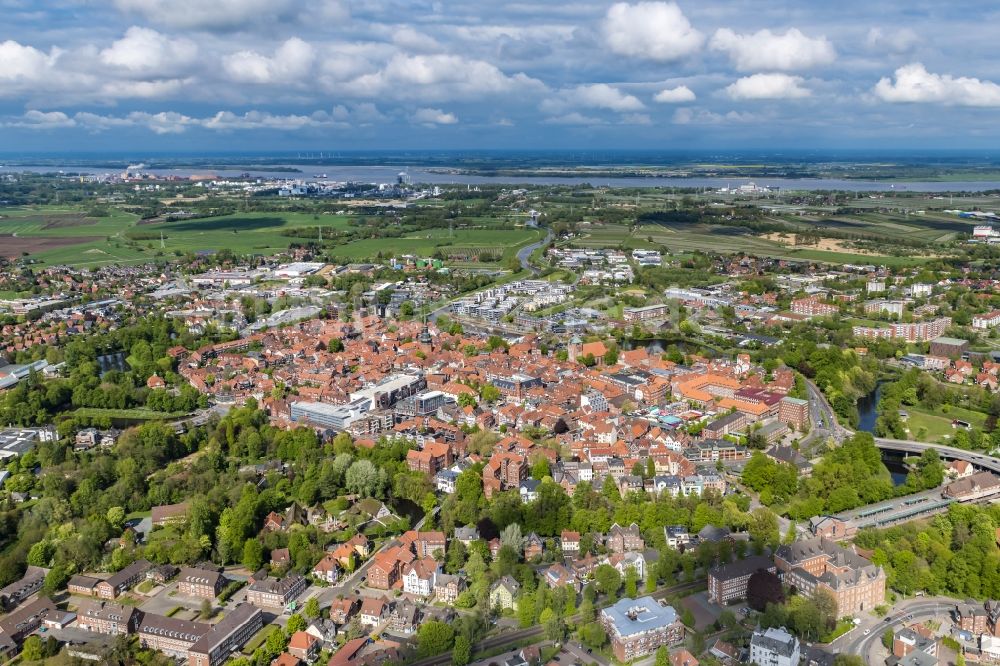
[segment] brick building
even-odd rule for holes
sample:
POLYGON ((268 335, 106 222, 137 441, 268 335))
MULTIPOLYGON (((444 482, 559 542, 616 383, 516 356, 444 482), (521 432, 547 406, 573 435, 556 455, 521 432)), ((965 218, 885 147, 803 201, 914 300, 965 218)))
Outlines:
POLYGON ((185 567, 181 569, 178 578, 178 592, 184 595, 214 600, 227 584, 227 579, 219 572, 205 569, 185 567))
POLYGON ((249 604, 239 604, 188 649, 188 666, 217 666, 227 660, 232 652, 241 648, 259 631, 263 628, 263 617, 260 610, 249 604))
POLYGON ((844 548, 831 539, 820 536, 782 546, 776 551, 774 561, 785 585, 797 587, 799 592, 808 596, 820 589, 827 589, 837 601, 839 616, 848 616, 868 610, 884 603, 885 596, 886 574, 882 567, 875 565, 852 549, 844 548))
POLYGON ((306 578, 296 573, 291 573, 279 580, 268 577, 260 581, 255 582, 247 588, 246 599, 248 603, 261 608, 284 609, 286 605, 304 591, 306 587, 306 578))
POLYGON ((498 452, 493 454, 483 470, 484 493, 487 499, 491 498, 494 493, 507 489, 519 487, 520 483, 528 477, 529 467, 525 457, 514 453, 506 452, 498 452))
POLYGON ((125 605, 107 601, 84 601, 77 610, 77 626, 85 630, 101 634, 116 635, 134 633, 139 623, 140 613, 134 606, 125 605))
POLYGON ((791 397, 783 397, 779 404, 778 418, 781 422, 786 423, 794 427, 801 432, 807 429, 810 423, 809 408, 809 401, 791 397))
POLYGON ((141 559, 131 564, 95 586, 95 594, 100 598, 109 600, 114 599, 144 579, 146 573, 152 566, 151 562, 141 559))
POLYGON ((649 596, 636 599, 622 599, 612 606, 602 609, 600 615, 600 620, 608 634, 613 655, 621 662, 627 662, 653 653, 661 646, 679 643, 684 637, 684 627, 673 607, 661 603, 649 596))
POLYGON ((145 612, 138 623, 137 633, 141 647, 162 652, 173 658, 184 660, 188 658, 188 651, 195 643, 211 629, 211 625, 205 623, 188 621, 145 612))
POLYGON ((626 528, 615 523, 609 530, 606 539, 607 549, 613 553, 622 553, 630 551, 642 551, 645 547, 645 543, 637 524, 633 523, 626 528))
POLYGON ((764 556, 752 556, 745 559, 712 568, 709 572, 708 579, 709 600, 721 604, 725 604, 744 599, 746 595, 749 578, 755 573, 762 570, 772 573, 778 573, 775 564, 771 558, 764 556))

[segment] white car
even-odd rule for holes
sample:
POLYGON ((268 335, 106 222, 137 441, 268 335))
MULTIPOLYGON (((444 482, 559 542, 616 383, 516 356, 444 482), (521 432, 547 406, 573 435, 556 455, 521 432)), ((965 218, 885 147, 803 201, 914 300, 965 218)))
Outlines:
POLYGON ((865 629, 863 633, 864 633, 865 636, 869 635, 871 632, 871 628, 867 628, 869 629, 865 629))

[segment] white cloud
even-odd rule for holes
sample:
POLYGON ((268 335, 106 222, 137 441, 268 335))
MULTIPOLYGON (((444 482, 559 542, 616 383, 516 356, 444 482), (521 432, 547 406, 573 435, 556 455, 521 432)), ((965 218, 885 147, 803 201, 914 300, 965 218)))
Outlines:
POLYGON ((99 97, 110 99, 141 98, 146 99, 163 98, 177 95, 187 82, 181 79, 168 79, 155 81, 108 81, 101 85, 99 97))
POLYGON ((1000 107, 1000 85, 991 81, 968 77, 955 77, 951 75, 929 73, 921 63, 914 63, 898 68, 895 73, 895 81, 885 76, 875 86, 874 93, 881 100, 893 103, 938 103, 959 106, 984 107, 1000 107))
POLYGON ((476 98, 483 95, 502 94, 543 90, 545 86, 539 81, 521 73, 509 76, 494 65, 485 61, 466 58, 454 55, 411 55, 397 54, 379 71, 361 76, 349 83, 344 90, 361 96, 373 96, 388 95, 399 98, 414 98, 424 100, 445 100, 459 98, 476 98))
POLYGON ((100 61, 107 66, 126 70, 133 73, 145 73, 160 74, 164 72, 173 72, 192 64, 197 57, 198 47, 194 42, 185 38, 171 38, 156 31, 148 28, 133 26, 126 31, 125 35, 99 54, 100 61))
POLYGON ((169 134, 178 134, 184 132, 187 128, 198 125, 199 121, 182 113, 171 111, 155 113, 140 112, 136 111, 123 116, 108 116, 84 112, 79 112, 73 116, 74 121, 80 126, 96 132, 127 127, 142 127, 160 135, 169 134))
POLYGON ((683 85, 673 88, 668 88, 661 91, 654 96, 654 101, 667 104, 684 103, 691 102, 696 99, 696 95, 691 89, 683 85))
POLYGON ((677 60, 697 52, 704 42, 704 35, 694 28, 678 6, 672 2, 642 2, 635 4, 620 2, 611 6, 606 15, 603 26, 604 37, 612 52, 621 55, 665 62, 677 60))
MULTIPOLYGON (((0 126, 33 129, 46 129, 64 127, 79 127, 95 132, 131 127, 144 128, 158 134, 177 134, 192 128, 199 128, 222 132, 264 129, 282 131, 295 131, 312 128, 332 128, 343 129, 388 120, 372 103, 349 106, 338 105, 329 111, 318 110, 308 114, 279 114, 258 110, 251 110, 241 114, 230 111, 220 111, 211 116, 200 118, 173 111, 153 113, 135 111, 121 116, 95 114, 90 112, 79 112, 72 116, 62 111, 47 112, 31 110, 21 116, 0 120, 0 126)), ((425 124, 452 124, 459 121, 454 115, 437 109, 420 109, 414 118, 425 124)))
POLYGON ((331 114, 320 110, 309 115, 285 114, 275 114, 255 110, 239 115, 229 111, 221 111, 210 118, 200 121, 200 125, 208 129, 225 131, 255 129, 271 129, 287 131, 315 127, 328 127, 337 125, 347 127, 347 123, 335 120, 331 114))
POLYGON ((421 108, 412 115, 412 119, 414 122, 426 125, 449 125, 458 123, 458 118, 452 113, 445 112, 440 109, 430 108, 421 108))
POLYGON ((807 97, 812 93, 809 89, 802 87, 803 81, 802 77, 776 73, 763 73, 741 78, 726 87, 725 92, 734 100, 790 99, 807 97))
POLYGON ((645 108, 642 102, 633 95, 624 93, 619 89, 604 83, 579 86, 573 90, 571 97, 574 101, 585 107, 606 109, 619 112, 636 111, 645 108))
POLYGON ((836 58, 836 53, 832 44, 824 37, 810 38, 796 28, 791 28, 783 34, 773 33, 767 29, 751 34, 739 34, 728 28, 716 30, 709 46, 714 50, 726 52, 737 69, 744 71, 765 70, 796 71, 832 63, 836 58))
POLYGON ((148 129, 157 134, 169 134, 180 133, 186 130, 189 126, 197 124, 196 120, 184 114, 171 111, 152 114, 141 112, 134 112, 129 114, 128 118, 134 120, 136 124, 145 125, 148 129))
POLYGON ((586 116, 578 112, 572 112, 568 114, 546 118, 543 122, 547 124, 562 125, 582 125, 589 126, 606 124, 604 120, 600 118, 590 116, 586 116))
POLYGON ((866 44, 869 49, 881 51, 885 50, 896 53, 905 53, 911 51, 919 41, 919 36, 910 28, 901 28, 887 31, 877 27, 873 27, 867 32, 866 44))
POLYGON ((74 119, 62 112, 44 112, 36 110, 29 110, 20 118, 0 123, 1 126, 34 129, 50 129, 72 127, 76 126, 74 119))
POLYGON ((54 48, 47 54, 31 46, 23 45, 11 39, 0 43, 0 81, 15 82, 28 81, 26 82, 36 81, 46 76, 55 65, 62 52, 58 49, 54 48))
POLYGON ((758 120, 757 116, 749 113, 732 111, 722 114, 699 108, 684 107, 676 109, 673 115, 672 122, 676 124, 686 125, 691 124, 707 125, 741 123, 753 122, 758 120))
POLYGON ((644 110, 645 106, 635 95, 628 94, 613 86, 602 83, 582 85, 558 91, 552 96, 542 101, 539 108, 547 114, 559 116, 582 108, 607 110, 623 113, 644 110))
POLYGON ((348 106, 342 104, 335 106, 330 115, 336 120, 345 123, 352 123, 363 126, 384 122, 388 120, 387 116, 380 111, 374 103, 362 103, 354 105, 348 106))
POLYGON ((409 26, 403 26, 394 30, 391 37, 394 44, 407 51, 428 52, 437 52, 442 50, 442 45, 434 38, 409 26))
POLYGON ((254 51, 242 51, 225 56, 222 61, 223 69, 230 79, 236 82, 262 84, 281 83, 294 84, 307 75, 315 59, 315 51, 310 44, 296 37, 289 39, 276 49, 273 56, 267 56, 254 51))
POLYGON ((344 20, 348 14, 345 1, 339 0, 326 0, 311 3, 307 9, 293 0, 114 0, 114 5, 121 11, 139 15, 153 22, 179 29, 210 30, 234 30, 256 25, 268 25, 277 21, 284 22, 292 19, 327 22, 344 20))

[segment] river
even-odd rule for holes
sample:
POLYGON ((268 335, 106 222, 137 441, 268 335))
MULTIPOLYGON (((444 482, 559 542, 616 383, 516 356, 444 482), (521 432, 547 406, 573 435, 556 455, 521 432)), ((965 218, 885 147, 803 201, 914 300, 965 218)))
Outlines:
POLYGON ((857 403, 857 407, 859 414, 859 419, 858 430, 873 433, 878 415, 877 409, 881 394, 881 382, 876 385, 875 391, 859 399, 857 403))
MULTIPOLYGON (((1000 181, 895 181, 853 180, 830 178, 767 178, 669 177, 530 176, 507 175, 493 176, 456 173, 447 169, 420 167, 404 169, 413 183, 445 185, 497 185, 512 184, 535 185, 592 185, 596 187, 629 188, 697 188, 708 189, 733 188, 752 182, 761 187, 777 188, 781 190, 811 190, 945 192, 977 192, 1000 189, 1000 181)), ((316 180, 316 175, 323 174, 329 182, 353 182, 386 183, 395 182, 401 168, 390 166, 327 166, 287 164, 270 169, 210 168, 179 167, 175 168, 152 168, 142 170, 160 177, 174 176, 213 175, 220 177, 237 177, 244 173, 260 178, 316 180)), ((83 165, 18 165, 0 167, 0 173, 36 172, 41 173, 59 172, 93 174, 115 174, 115 169, 91 167, 83 165)))
MULTIPOLYGON (((874 391, 858 400, 857 407, 859 414, 858 430, 874 434, 875 425, 878 415, 877 410, 883 382, 878 382, 874 391)), ((905 483, 908 472, 901 456, 887 452, 883 452, 882 461, 889 471, 894 486, 899 486, 905 483)))

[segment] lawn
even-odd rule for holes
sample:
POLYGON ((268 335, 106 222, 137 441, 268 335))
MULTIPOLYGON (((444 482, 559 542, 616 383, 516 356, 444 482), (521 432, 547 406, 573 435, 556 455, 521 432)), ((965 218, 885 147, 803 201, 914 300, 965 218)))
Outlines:
POLYGON ((957 430, 950 426, 953 419, 964 420, 981 429, 985 423, 986 415, 982 413, 958 407, 951 407, 948 414, 939 413, 932 413, 916 408, 905 408, 909 415, 906 425, 910 432, 910 436, 919 441, 947 444, 957 430), (924 434, 919 436, 923 428, 924 434))
POLYGON ((256 649, 264 644, 269 636, 275 631, 281 631, 281 628, 274 624, 270 624, 266 626, 253 637, 250 640, 244 647, 242 651, 245 656, 251 656, 256 649))
POLYGON ((846 620, 840 620, 831 632, 821 638, 820 643, 829 643, 851 630, 855 626, 852 621, 846 620))

